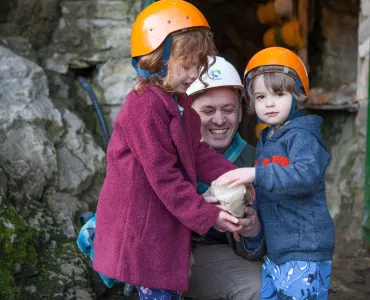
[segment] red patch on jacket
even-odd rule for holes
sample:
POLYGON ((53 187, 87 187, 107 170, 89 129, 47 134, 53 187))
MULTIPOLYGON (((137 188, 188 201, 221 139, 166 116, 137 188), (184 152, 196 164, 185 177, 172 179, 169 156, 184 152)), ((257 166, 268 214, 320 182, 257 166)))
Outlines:
MULTIPOLYGON (((284 157, 276 155, 273 155, 272 158, 272 163, 274 164, 278 164, 284 167, 286 167, 290 165, 290 162, 288 157, 284 157)), ((270 159, 268 158, 264 158, 261 165, 264 166, 270 164, 270 159)), ((256 167, 257 166, 259 161, 257 160, 256 159, 254 163, 256 167)))
POLYGON ((272 163, 275 164, 279 164, 284 167, 286 167, 290 165, 290 162, 288 157, 285 157, 274 155, 272 157, 272 163))
POLYGON ((269 163, 270 165, 270 159, 268 158, 264 158, 261 165, 264 166, 268 165, 269 163))

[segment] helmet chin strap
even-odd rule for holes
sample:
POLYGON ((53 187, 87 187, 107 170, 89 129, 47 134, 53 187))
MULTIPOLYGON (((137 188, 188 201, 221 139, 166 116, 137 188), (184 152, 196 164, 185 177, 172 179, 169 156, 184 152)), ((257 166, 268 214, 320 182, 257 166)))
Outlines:
MULTIPOLYGON (((164 47, 163 51, 162 62, 161 70, 157 73, 153 73, 147 70, 145 70, 138 68, 138 63, 140 58, 132 58, 132 65, 140 77, 148 79, 152 76, 156 76, 163 79, 167 74, 168 62, 170 58, 172 42, 172 34, 169 34, 165 39, 163 43, 163 47, 164 47)), ((179 110, 180 116, 182 123, 183 128, 184 126, 182 115, 182 111, 179 105, 178 100, 178 96, 175 92, 175 94, 173 94, 173 98, 175 101, 177 105, 179 110)))
POLYGON ((163 43, 164 47, 162 59, 162 64, 161 69, 158 73, 153 73, 147 70, 145 70, 138 68, 138 63, 140 58, 134 57, 136 58, 132 58, 132 65, 136 71, 138 75, 139 76, 143 78, 148 78, 153 75, 158 77, 163 78, 167 75, 167 70, 168 62, 170 57, 172 41, 172 34, 169 34, 166 38, 163 43))
MULTIPOLYGON (((283 126, 286 122, 291 121, 299 117, 300 117, 304 116, 305 112, 305 110, 304 108, 297 111, 296 110, 297 105, 297 101, 295 97, 292 97, 292 102, 290 112, 287 118, 282 122, 278 124, 269 126, 269 133, 275 128, 278 126, 283 126)), ((298 95, 299 95, 300 89, 302 85, 300 79, 298 78, 296 79, 295 94, 298 95)), ((257 117, 257 122, 260 123, 264 123, 261 119, 257 117)))

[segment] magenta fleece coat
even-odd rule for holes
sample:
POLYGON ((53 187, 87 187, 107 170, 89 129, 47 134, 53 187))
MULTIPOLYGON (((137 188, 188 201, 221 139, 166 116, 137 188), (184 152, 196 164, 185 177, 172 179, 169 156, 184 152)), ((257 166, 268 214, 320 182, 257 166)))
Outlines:
POLYGON ((175 101, 170 95, 156 86, 149 84, 140 96, 131 90, 114 123, 114 130, 107 149, 107 165, 106 176, 98 202, 96 225, 94 269, 109 277, 125 282, 152 288, 176 291, 186 291, 188 287, 188 278, 191 230, 203 235, 214 225, 220 210, 213 205, 206 203, 203 197, 197 194, 196 188, 198 179, 208 184, 224 173, 235 168, 227 159, 217 154, 205 143, 200 141, 200 118, 191 107, 190 98, 185 94, 180 96, 179 103, 184 109, 182 126, 179 110, 175 101))

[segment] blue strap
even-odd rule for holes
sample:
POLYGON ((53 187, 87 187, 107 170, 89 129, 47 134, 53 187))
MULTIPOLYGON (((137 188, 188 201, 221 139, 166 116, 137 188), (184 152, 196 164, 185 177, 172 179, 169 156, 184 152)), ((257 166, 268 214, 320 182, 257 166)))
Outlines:
POLYGON ((89 238, 88 236, 88 241, 93 249, 94 249, 94 242, 95 228, 88 228, 87 230, 88 234, 89 238))
POLYGON ((138 63, 138 59, 136 58, 132 58, 132 65, 136 72, 137 72, 138 76, 142 77, 143 78, 148 78, 153 74, 150 71, 144 70, 137 67, 138 63))
POLYGON ((81 225, 82 226, 86 224, 86 222, 94 216, 94 213, 90 212, 85 212, 87 213, 82 214, 79 219, 79 221, 81 225))
MULTIPOLYGON (((296 111, 297 103, 297 101, 293 96, 291 110, 289 115, 288 116, 288 117, 283 123, 287 121, 289 121, 299 117, 304 116, 305 110, 306 109, 302 109, 298 111, 296 111)), ((297 95, 299 95, 302 84, 299 78, 297 76, 296 80, 295 93, 297 95)))
POLYGON ((167 70, 168 62, 170 58, 171 49, 172 41, 172 34, 168 35, 164 41, 164 47, 162 61, 162 67, 161 71, 157 73, 158 76, 162 78, 164 78, 167 74, 167 70))
POLYGON ((147 70, 145 70, 138 68, 138 62, 140 58, 132 58, 132 65, 135 70, 140 77, 144 78, 148 78, 153 75, 160 76, 158 77, 164 78, 167 74, 167 67, 170 56, 172 43, 172 36, 171 34, 166 37, 166 38, 163 43, 164 47, 162 59, 162 63, 161 70, 157 73, 153 73, 147 70))

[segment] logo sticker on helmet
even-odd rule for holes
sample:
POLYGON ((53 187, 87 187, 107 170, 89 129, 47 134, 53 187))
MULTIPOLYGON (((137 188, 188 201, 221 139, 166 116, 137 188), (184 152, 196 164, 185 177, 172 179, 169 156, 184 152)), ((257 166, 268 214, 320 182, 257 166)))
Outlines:
POLYGON ((214 69, 212 70, 211 71, 211 75, 213 80, 222 80, 221 71, 218 69, 214 69))

